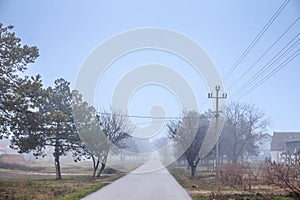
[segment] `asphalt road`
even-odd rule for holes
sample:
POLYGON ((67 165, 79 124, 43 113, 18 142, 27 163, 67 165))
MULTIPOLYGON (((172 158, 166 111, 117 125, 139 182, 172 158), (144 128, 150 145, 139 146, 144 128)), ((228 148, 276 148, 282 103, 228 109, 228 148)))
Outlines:
POLYGON ((145 164, 140 167, 131 173, 123 177, 108 185, 96 192, 82 199, 85 200, 189 200, 191 199, 185 190, 181 187, 170 173, 162 166, 158 168, 159 163, 157 161, 153 162, 153 161, 145 164), (154 167, 155 169, 162 168, 162 169, 153 171, 154 167))

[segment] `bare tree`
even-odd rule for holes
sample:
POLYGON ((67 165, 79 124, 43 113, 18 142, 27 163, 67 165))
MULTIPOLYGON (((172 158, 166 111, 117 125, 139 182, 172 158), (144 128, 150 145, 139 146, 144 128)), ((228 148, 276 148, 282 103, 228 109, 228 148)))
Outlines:
POLYGON ((125 148, 126 146, 126 138, 130 137, 130 135, 129 135, 133 130, 129 125, 129 121, 128 117, 124 115, 119 111, 115 111, 111 110, 111 112, 108 112, 104 110, 97 115, 97 117, 99 121, 100 127, 106 137, 108 142, 106 147, 103 153, 100 158, 101 167, 99 171, 98 172, 97 177, 99 178, 106 166, 107 159, 109 151, 113 148, 116 150, 119 148, 125 148))
POLYGON ((107 112, 103 109, 101 112, 97 112, 93 106, 89 106, 88 103, 82 100, 82 95, 77 91, 73 91, 73 107, 74 119, 76 126, 76 128, 80 136, 77 145, 73 154, 78 158, 82 157, 91 158, 93 161, 93 177, 97 177, 99 178, 105 168, 109 152, 113 148, 122 148, 126 147, 126 138, 130 137, 129 133, 132 131, 129 127, 128 118, 120 112, 110 111, 112 112, 107 112), (98 170, 100 163, 101 166, 98 172, 98 170))
POLYGON ((260 111, 253 105, 238 103, 231 102, 228 106, 226 110, 226 121, 222 133, 220 140, 220 153, 224 155, 234 163, 238 162, 238 159, 243 160, 248 157, 252 155, 257 155, 259 150, 259 145, 258 141, 267 136, 266 132, 266 128, 269 123, 269 121, 265 118, 264 113, 260 111))
POLYGON ((196 170, 196 168, 200 160, 199 153, 202 143, 207 131, 208 127, 208 119, 206 115, 201 115, 195 111, 188 112, 184 112, 182 120, 175 122, 175 121, 168 123, 169 135, 176 143, 175 151, 177 155, 182 152, 185 159, 186 159, 191 170, 191 176, 194 177, 196 170))

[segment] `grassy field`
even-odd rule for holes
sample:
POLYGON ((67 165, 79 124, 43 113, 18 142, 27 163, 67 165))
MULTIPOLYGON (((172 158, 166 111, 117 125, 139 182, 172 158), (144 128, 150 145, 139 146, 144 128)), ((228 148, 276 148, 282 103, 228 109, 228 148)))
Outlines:
POLYGON ((21 166, 15 167, 17 169, 10 169, 0 168, 0 199, 33 199, 42 200, 46 199, 69 200, 74 200, 79 199, 101 188, 115 180, 125 175, 124 173, 120 173, 103 176, 101 179, 95 179, 90 177, 90 166, 85 164, 81 165, 73 165, 75 164, 64 165, 62 170, 63 176, 63 180, 55 180, 55 176, 52 169, 47 166, 44 166, 32 164, 23 168, 21 166))
POLYGON ((245 190, 242 188, 229 186, 229 185, 218 180, 212 172, 208 172, 204 169, 199 168, 195 176, 192 180, 190 177, 190 172, 185 168, 178 168, 170 167, 169 170, 181 186, 185 188, 192 198, 194 200, 226 200, 230 199, 237 200, 242 200, 246 199, 253 200, 292 200, 292 198, 288 197, 286 193, 281 189, 277 187, 273 186, 265 185, 257 185, 250 190, 245 190))

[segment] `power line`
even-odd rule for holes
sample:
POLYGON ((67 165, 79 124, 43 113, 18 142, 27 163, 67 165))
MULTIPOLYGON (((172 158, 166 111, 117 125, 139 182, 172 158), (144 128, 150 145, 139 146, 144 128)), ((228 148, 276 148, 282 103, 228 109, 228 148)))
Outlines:
POLYGON ((150 116, 134 115, 123 114, 109 113, 102 112, 97 114, 108 115, 114 115, 127 117, 134 118, 149 119, 181 119, 181 117, 171 116, 159 117, 161 116, 153 116, 155 117, 150 116))
MULTIPOLYGON (((137 115, 132 115, 124 114, 112 113, 100 112, 96 112, 101 115, 101 114, 104 115, 115 115, 120 116, 133 118, 148 119, 182 119, 182 117, 180 116, 155 116, 151 117, 153 116, 137 115)), ((202 108, 207 101, 207 99, 206 99, 200 104, 200 108, 201 106, 202 108)), ((142 123, 136 125, 148 124, 148 121, 147 123, 142 123)), ((154 122, 158 122, 160 121, 156 121, 154 122)), ((151 123, 150 121, 149 123, 151 123)))
POLYGON ((271 69, 274 65, 274 63, 278 62, 279 61, 285 56, 297 45, 300 40, 300 39, 296 40, 292 45, 290 45, 300 34, 299 32, 295 37, 291 40, 267 63, 255 74, 235 92, 232 96, 233 98, 236 96, 237 96, 245 90, 250 86, 254 84, 259 81, 259 77, 260 78, 271 69))
POLYGON ((286 30, 282 33, 268 49, 253 63, 242 75, 243 76, 241 76, 227 89, 230 91, 242 78, 250 72, 269 51, 276 45, 289 30, 297 23, 300 18, 299 16, 286 30))
MULTIPOLYGON (((133 115, 124 114, 110 113, 102 112, 98 112, 98 115, 108 115, 112 116, 113 115, 127 117, 131 118, 148 119, 164 119, 165 120, 151 122, 144 122, 137 124, 139 125, 152 123, 161 122, 165 121, 167 119, 182 119, 182 117, 181 116, 175 117, 177 116, 167 116, 163 117, 157 116, 152 117, 152 116, 133 115)), ((196 119, 194 118, 188 117, 190 118, 188 119, 196 119)))
POLYGON ((296 42, 295 42, 287 49, 286 48, 290 45, 290 43, 294 41, 300 34, 299 32, 294 38, 290 41, 267 63, 260 69, 260 71, 255 74, 239 89, 231 96, 233 97, 238 95, 248 88, 250 86, 254 84, 259 81, 259 77, 260 78, 271 69, 274 65, 275 62, 275 64, 279 62, 282 58, 283 57, 291 51, 300 40, 299 38, 296 42), (281 55, 281 52, 285 49, 286 49, 283 53, 281 55))
POLYGON ((288 4, 289 0, 285 0, 267 23, 255 38, 250 44, 247 48, 242 54, 234 63, 229 70, 225 73, 224 78, 225 81, 233 72, 245 58, 257 43, 263 35, 273 23, 282 11, 286 6, 288 4))
POLYGON ((159 123, 166 122, 166 120, 160 120, 158 121, 152 121, 146 122, 136 123, 133 124, 137 125, 142 125, 155 123, 159 123))
POLYGON ((274 69, 262 79, 249 89, 246 91, 241 95, 240 95, 239 99, 240 99, 245 96, 249 94, 252 91, 258 87, 266 81, 273 76, 284 67, 288 64, 295 58, 300 54, 300 48, 297 50, 290 56, 285 60, 278 66, 274 69))
MULTIPOLYGON (((294 48, 290 47, 287 51, 289 52, 286 52, 274 60, 273 61, 271 65, 268 66, 270 67, 264 68, 264 70, 259 73, 254 75, 252 78, 252 79, 248 80, 249 84, 245 85, 243 86, 245 87, 241 88, 236 92, 232 95, 234 99, 237 96, 241 95, 245 90, 249 90, 249 88, 261 81, 264 77, 272 68, 274 66, 281 61, 283 56, 284 57, 294 48)), ((271 59, 270 61, 272 61, 271 59)))

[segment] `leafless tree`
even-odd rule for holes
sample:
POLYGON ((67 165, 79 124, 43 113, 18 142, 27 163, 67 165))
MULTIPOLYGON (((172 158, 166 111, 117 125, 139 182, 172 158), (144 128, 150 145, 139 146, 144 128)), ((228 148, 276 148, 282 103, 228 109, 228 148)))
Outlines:
POLYGON ((98 179, 99 178, 105 168, 108 155, 109 151, 113 148, 115 149, 113 150, 118 150, 118 148, 124 148, 126 147, 126 143, 125 139, 131 136, 130 135, 130 134, 133 130, 133 128, 129 126, 129 121, 128 117, 124 115, 119 111, 115 111, 111 110, 111 112, 108 112, 104 110, 102 110, 97 116, 99 121, 100 127, 103 131, 108 141, 107 145, 103 153, 100 158, 101 167, 97 174, 98 179))
POLYGON ((76 128, 80 136, 76 145, 75 150, 73 154, 76 156, 77 160, 82 157, 89 158, 93 160, 93 177, 99 178, 106 166, 107 158, 109 153, 112 148, 125 148, 125 139, 129 137, 130 132, 133 130, 129 128, 128 118, 120 112, 116 112, 112 110, 109 112, 102 110, 101 112, 97 112, 93 106, 89 106, 88 103, 82 100, 82 96, 77 91, 73 91, 73 111, 76 128), (100 169, 98 171, 99 165, 101 165, 100 169))
POLYGON ((183 112, 183 118, 178 122, 173 121, 168 124, 169 135, 176 143, 175 149, 177 155, 183 152, 183 156, 187 161, 191 170, 191 176, 194 177, 196 170, 196 168, 200 160, 199 153, 200 149, 208 127, 208 121, 206 116, 202 115, 195 111, 183 112))
POLYGON ((257 155, 259 149, 259 145, 258 141, 267 136, 266 132, 266 128, 269 123, 269 121, 265 118, 264 113, 259 110, 253 105, 231 102, 228 106, 226 110, 226 121, 222 133, 220 140, 220 151, 221 155, 226 155, 234 164, 239 160, 237 159, 243 160, 248 157, 252 155, 257 155))

